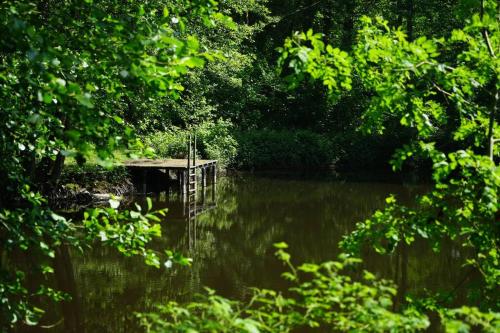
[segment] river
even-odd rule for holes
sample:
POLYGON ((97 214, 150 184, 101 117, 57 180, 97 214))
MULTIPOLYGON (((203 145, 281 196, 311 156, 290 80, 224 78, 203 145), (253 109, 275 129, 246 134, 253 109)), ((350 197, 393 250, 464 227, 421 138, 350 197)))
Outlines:
MULTIPOLYGON (((57 269, 60 287, 72 293, 73 299, 54 309, 44 321, 45 324, 60 323, 46 332, 139 332, 133 312, 153 310, 155 305, 171 300, 189 301, 208 286, 224 296, 239 299, 248 298, 251 286, 282 289, 285 284, 279 275, 286 269, 274 256, 273 243, 283 241, 289 244, 293 261, 299 263, 304 261, 317 262, 333 259, 339 254, 338 242, 354 228, 355 223, 364 219, 383 206, 388 195, 393 193, 402 203, 410 203, 426 186, 406 185, 389 181, 360 181, 321 177, 305 178, 299 175, 267 174, 241 174, 234 176, 220 178, 216 188, 208 187, 205 194, 198 193, 197 208, 200 212, 196 217, 188 219, 185 205, 178 195, 153 195, 154 208, 168 208, 169 212, 162 223, 163 237, 152 245, 158 249, 174 249, 193 259, 192 267, 177 267, 156 269, 145 265, 140 258, 125 258, 112 249, 97 246, 83 255, 77 251, 62 251, 57 269)), ((382 256, 370 251, 363 254, 364 266, 380 277, 394 279, 405 291, 420 294, 426 290, 452 289, 460 280, 461 249, 459 245, 446 244, 440 253, 435 253, 424 243, 418 243, 402 253, 397 252, 389 256, 382 256)), ((144 203, 144 197, 136 197, 134 201, 144 203)))

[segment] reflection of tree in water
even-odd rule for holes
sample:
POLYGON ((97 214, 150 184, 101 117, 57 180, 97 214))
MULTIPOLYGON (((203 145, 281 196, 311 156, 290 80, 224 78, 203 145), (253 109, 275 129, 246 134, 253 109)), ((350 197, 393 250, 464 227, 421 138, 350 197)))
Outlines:
MULTIPOLYGON (((289 243, 296 261, 319 261, 334 258, 338 252, 337 245, 343 235, 352 230, 355 222, 362 220, 384 204, 386 196, 390 193, 396 193, 402 202, 411 200, 422 188, 406 188, 399 185, 379 183, 327 183, 296 180, 244 179, 237 181, 230 181, 225 191, 220 191, 218 198, 232 202, 237 196, 237 211, 219 210, 205 214, 198 219, 199 237, 207 237, 211 243, 210 247, 201 247, 197 250, 202 253, 206 249, 205 255, 200 254, 202 269, 205 273, 204 281, 226 295, 244 297, 246 286, 280 287, 284 284, 278 275, 282 270, 271 255, 272 243, 283 240, 289 243)), ((397 254, 389 258, 370 253, 365 254, 366 262, 365 266, 387 278, 396 278, 401 281, 401 276, 406 275, 406 284, 410 290, 418 290, 421 286, 426 285, 433 289, 446 286, 452 281, 456 280, 458 267, 446 250, 440 255, 436 255, 427 248, 418 245, 410 250, 406 260, 398 259, 405 262, 405 266, 396 264, 397 254), (407 274, 395 273, 405 268, 407 274)))
MULTIPOLYGON (((182 218, 182 201, 162 199, 156 201, 157 208, 166 206, 170 209, 163 227, 164 237, 154 245, 159 249, 172 248, 190 255, 194 260, 192 268, 180 267, 156 269, 146 267, 139 258, 124 258, 109 249, 97 247, 85 259, 73 252, 72 258, 77 290, 81 298, 84 325, 88 332, 130 332, 134 321, 131 313, 152 310, 154 305, 174 299, 189 300, 206 285, 226 296, 242 298, 247 295, 249 286, 280 288, 285 287, 280 275, 284 268, 273 256, 272 244, 279 241, 288 242, 295 261, 321 261, 335 258, 339 252, 337 244, 343 236, 354 228, 354 224, 369 216, 376 209, 382 207, 388 194, 395 193, 401 202, 408 202, 422 189, 382 183, 350 183, 256 177, 247 175, 240 178, 222 178, 217 186, 217 207, 197 216, 192 226, 196 226, 195 246, 189 250, 188 222, 182 218)), ((433 290, 455 284, 459 280, 458 263, 450 253, 461 254, 451 243, 440 255, 418 244, 408 250, 408 256, 382 256, 371 253, 365 253, 365 267, 386 278, 397 279, 401 285, 402 267, 406 270, 406 285, 409 291, 420 292, 425 285, 433 290)))

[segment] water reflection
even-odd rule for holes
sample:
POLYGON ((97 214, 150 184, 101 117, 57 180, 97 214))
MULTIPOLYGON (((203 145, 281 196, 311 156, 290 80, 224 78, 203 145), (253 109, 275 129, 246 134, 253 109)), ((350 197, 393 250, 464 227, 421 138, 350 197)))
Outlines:
MULTIPOLYGON (((255 176, 248 175, 222 178, 217 185, 217 191, 199 193, 194 205, 177 195, 159 195, 154 199, 155 208, 168 208, 169 212, 163 226, 164 237, 153 245, 159 249, 172 248, 189 255, 194 260, 191 268, 177 267, 156 269, 147 267, 137 258, 124 258, 111 249, 96 247, 83 256, 76 252, 63 253, 57 258, 62 262, 56 269, 62 271, 59 285, 77 296, 46 319, 47 323, 56 321, 62 316, 65 322, 48 331, 53 332, 137 332, 132 312, 152 310, 155 304, 175 299, 181 301, 190 300, 206 286, 216 289, 220 294, 241 299, 247 297, 251 286, 282 289, 287 287, 279 275, 285 268, 274 258, 272 244, 281 241, 288 243, 295 262, 308 261, 317 262, 335 258, 339 252, 337 244, 346 233, 353 229, 355 223, 369 216, 374 210, 383 206, 385 198, 391 193, 396 194, 400 201, 408 202, 422 191, 421 187, 378 182, 346 182, 303 179, 295 177, 255 176)), ((405 289, 418 294, 426 287, 432 290, 452 288, 462 277, 459 258, 461 254, 459 246, 448 243, 440 254, 433 253, 428 247, 418 244, 410 248, 402 248, 394 255, 385 257, 370 253, 365 254, 365 267, 382 277, 394 279, 405 289)))

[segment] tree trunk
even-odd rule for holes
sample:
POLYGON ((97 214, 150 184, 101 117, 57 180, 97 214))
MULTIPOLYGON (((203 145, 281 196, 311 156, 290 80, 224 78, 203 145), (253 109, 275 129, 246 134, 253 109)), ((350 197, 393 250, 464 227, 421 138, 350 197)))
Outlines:
POLYGON ((62 173, 65 159, 65 156, 64 156, 59 152, 53 165, 51 175, 50 184, 53 190, 58 184, 62 173))
POLYGON ((403 23, 403 15, 402 0, 396 0, 395 6, 396 20, 395 22, 397 27, 401 27, 403 23))
MULTIPOLYGON (((487 134, 486 141, 487 152, 493 162, 494 159, 494 147, 495 143, 494 136, 494 124, 496 120, 497 110, 498 106, 499 94, 497 87, 497 79, 495 76, 495 82, 493 82, 493 104, 490 112, 488 129, 487 134)), ((483 28, 482 33, 485 42, 489 52, 491 58, 495 59, 496 57, 495 51, 494 51, 489 38, 489 34, 486 28, 483 28)), ((480 15, 481 22, 483 20, 484 12, 484 0, 481 0, 480 15)))
POLYGON ((407 0, 407 29, 408 39, 409 41, 413 41, 414 37, 413 27, 414 23, 414 0, 407 0))
POLYGON ((351 50, 353 41, 354 21, 354 14, 356 3, 356 1, 352 0, 350 1, 346 1, 343 6, 343 13, 344 17, 343 24, 343 31, 341 45, 342 49, 347 50, 351 50))

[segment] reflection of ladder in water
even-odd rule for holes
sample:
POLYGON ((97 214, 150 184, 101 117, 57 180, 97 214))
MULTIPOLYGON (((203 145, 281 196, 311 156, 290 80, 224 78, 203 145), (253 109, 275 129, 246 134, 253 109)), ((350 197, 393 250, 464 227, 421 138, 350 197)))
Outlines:
MULTIPOLYGON (((188 220, 188 243, 189 241, 188 248, 190 253, 188 254, 192 257, 194 255, 194 251, 196 246, 196 241, 197 237, 196 233, 197 227, 196 214, 191 214, 189 211, 188 220)), ((195 201, 194 206, 196 206, 196 202, 195 201)), ((190 206, 189 209, 191 209, 190 206)))
POLYGON ((211 166, 212 182, 212 204, 207 206, 206 199, 206 189, 207 169, 202 166, 202 181, 201 200, 201 205, 198 206, 197 169, 197 160, 196 133, 193 136, 189 135, 187 165, 187 173, 183 173, 184 184, 187 185, 183 191, 184 215, 188 221, 188 246, 191 256, 193 256, 197 240, 197 216, 201 213, 216 207, 216 201, 215 197, 216 187, 216 169, 215 164, 211 166))

